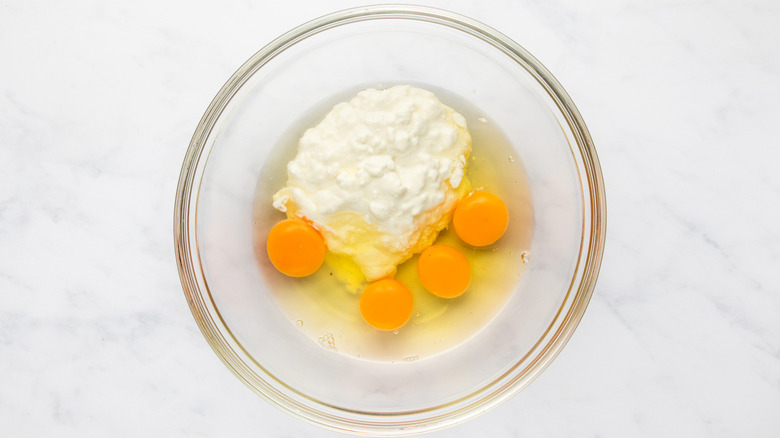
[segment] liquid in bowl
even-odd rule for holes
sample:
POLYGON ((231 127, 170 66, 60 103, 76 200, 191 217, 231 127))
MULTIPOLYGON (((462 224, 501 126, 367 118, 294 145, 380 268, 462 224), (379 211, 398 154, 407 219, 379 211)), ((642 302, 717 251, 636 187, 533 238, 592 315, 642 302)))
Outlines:
POLYGON ((410 320, 398 330, 386 332, 374 329, 361 318, 359 310, 360 294, 367 283, 355 285, 345 282, 331 256, 314 275, 303 278, 290 278, 276 271, 267 261, 265 245, 268 228, 286 216, 271 207, 272 197, 287 181, 286 165, 296 154, 298 140, 305 130, 317 124, 333 105, 351 98, 359 89, 347 90, 312 107, 293 123, 271 153, 261 173, 256 189, 254 212, 254 235, 257 259, 275 301, 290 323, 306 334, 311 341, 326 349, 355 358, 385 362, 395 362, 425 359, 454 348, 474 335, 498 314, 519 282, 528 259, 533 229, 533 212, 528 180, 521 159, 500 128, 491 122, 490 116, 456 94, 426 84, 419 87, 432 91, 442 102, 465 117, 472 137, 472 150, 466 174, 474 190, 484 190, 496 194, 505 201, 510 212, 510 223, 505 235, 497 243, 476 249, 460 241, 450 226, 441 232, 436 243, 456 247, 467 256, 472 270, 472 281, 467 291, 456 299, 437 298, 423 287, 417 275, 417 255, 399 265, 395 278, 405 284, 413 294, 414 306, 410 320))

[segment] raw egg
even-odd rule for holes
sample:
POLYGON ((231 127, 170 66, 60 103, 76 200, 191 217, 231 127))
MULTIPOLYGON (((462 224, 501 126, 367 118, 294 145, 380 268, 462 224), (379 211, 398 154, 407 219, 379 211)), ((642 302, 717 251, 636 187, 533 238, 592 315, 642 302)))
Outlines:
POLYGON ((454 298, 465 292, 471 282, 471 272, 470 265, 465 255, 455 248, 444 245, 434 245, 422 252, 418 261, 418 275, 424 287, 433 294, 443 298, 454 298))
POLYGON ((394 279, 384 279, 372 283, 366 288, 361 296, 359 306, 362 317, 370 325, 381 330, 396 330, 405 324, 411 316, 413 305, 412 294, 404 284, 394 279))
POLYGON ((486 192, 475 192, 458 203, 453 215, 453 226, 458 237, 466 243, 475 246, 485 246, 496 242, 506 231, 508 224, 508 210, 504 202, 496 195, 486 192))
POLYGON ((302 277, 310 275, 317 271, 324 261, 326 250, 323 238, 312 226, 300 219, 286 219, 276 224, 269 233, 267 243, 267 251, 272 264, 281 272, 292 277, 302 277))

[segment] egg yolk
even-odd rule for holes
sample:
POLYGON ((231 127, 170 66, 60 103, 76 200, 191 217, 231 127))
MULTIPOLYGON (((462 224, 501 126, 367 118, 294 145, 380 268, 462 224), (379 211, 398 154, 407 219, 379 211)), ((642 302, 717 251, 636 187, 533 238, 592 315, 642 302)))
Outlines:
POLYGON ((504 233, 508 225, 508 211, 504 202, 497 196, 487 192, 474 192, 459 203, 456 208, 453 215, 453 224, 455 231, 459 238, 468 244, 475 246, 485 246, 496 242, 504 233))
POLYGON ((465 255, 455 248, 444 245, 434 245, 422 252, 418 260, 418 275, 424 287, 433 294, 443 298, 454 298, 465 292, 471 282, 471 272, 470 265, 465 255))
POLYGON ((372 283, 366 288, 361 296, 359 306, 362 317, 370 325, 381 330, 396 330, 405 324, 411 316, 413 305, 412 294, 404 284, 396 280, 390 279, 383 279, 372 283))
POLYGON ((312 274, 317 271, 324 261, 326 250, 323 238, 312 226, 299 219, 286 219, 276 224, 269 233, 267 243, 267 250, 271 263, 281 272, 292 277, 302 277, 312 274))

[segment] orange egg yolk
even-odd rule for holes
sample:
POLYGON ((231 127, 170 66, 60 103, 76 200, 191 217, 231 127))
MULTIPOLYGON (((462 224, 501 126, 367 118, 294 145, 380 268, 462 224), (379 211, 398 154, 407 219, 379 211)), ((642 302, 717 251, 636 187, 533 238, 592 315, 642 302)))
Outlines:
POLYGON ((281 272, 292 277, 302 277, 312 274, 317 271, 324 261, 326 250, 323 238, 312 226, 300 219, 287 219, 276 224, 269 233, 267 243, 267 250, 271 263, 281 272))
POLYGON ((370 325, 381 330, 396 330, 405 324, 411 316, 413 305, 412 294, 404 284, 396 280, 390 279, 383 279, 372 283, 366 288, 361 296, 359 306, 362 317, 370 325))
POLYGON ((455 248, 444 245, 434 245, 422 252, 418 260, 418 275, 424 287, 433 294, 443 298, 454 298, 465 292, 471 282, 471 271, 469 262, 464 254, 455 248))
POLYGON ((459 203, 456 208, 453 215, 453 225, 456 233, 465 243, 475 246, 485 246, 496 242, 506 231, 508 224, 508 211, 504 202, 498 196, 485 192, 474 192, 459 203))

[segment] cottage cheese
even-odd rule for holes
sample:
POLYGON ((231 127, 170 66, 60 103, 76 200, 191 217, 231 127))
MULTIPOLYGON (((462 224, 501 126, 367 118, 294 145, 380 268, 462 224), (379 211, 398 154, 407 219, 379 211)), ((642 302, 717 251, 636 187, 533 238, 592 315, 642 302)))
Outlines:
POLYGON ((455 204, 470 189, 464 175, 468 156, 471 150, 471 140, 464 117, 443 104, 430 92, 410 86, 398 86, 383 90, 363 90, 350 101, 336 105, 318 125, 306 131, 300 140, 297 156, 287 165, 288 175, 287 185, 273 196, 273 206, 291 217, 303 217, 321 231, 330 252, 352 258, 369 281, 393 275, 397 265, 431 245, 440 230, 448 224, 455 204))

